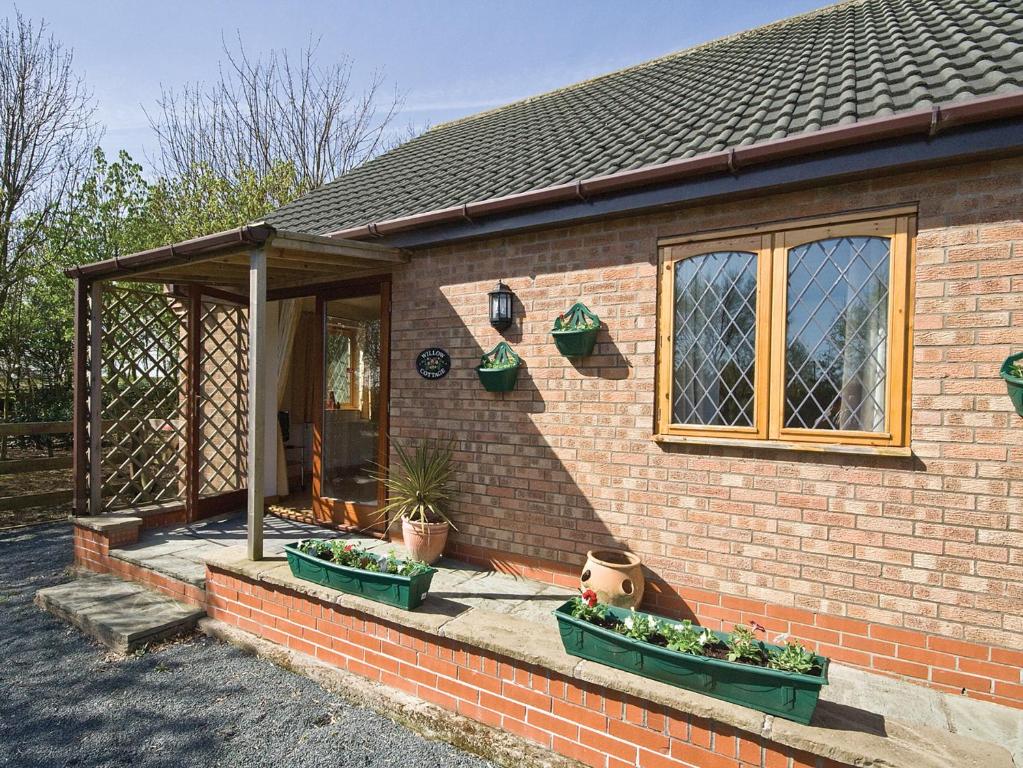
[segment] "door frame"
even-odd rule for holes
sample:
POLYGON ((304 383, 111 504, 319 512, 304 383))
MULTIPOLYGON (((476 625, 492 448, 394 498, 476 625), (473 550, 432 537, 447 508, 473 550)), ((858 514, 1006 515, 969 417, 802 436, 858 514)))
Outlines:
POLYGON ((372 531, 383 534, 386 530, 386 521, 373 521, 372 514, 386 503, 386 490, 383 483, 377 483, 377 501, 375 505, 361 504, 326 498, 321 495, 323 466, 322 460, 324 417, 324 389, 327 304, 330 300, 380 294, 380 393, 376 463, 387 470, 389 454, 390 350, 391 276, 387 274, 351 280, 315 292, 315 314, 320 340, 314 347, 313 372, 313 403, 312 469, 311 488, 313 514, 316 519, 343 528, 372 531))

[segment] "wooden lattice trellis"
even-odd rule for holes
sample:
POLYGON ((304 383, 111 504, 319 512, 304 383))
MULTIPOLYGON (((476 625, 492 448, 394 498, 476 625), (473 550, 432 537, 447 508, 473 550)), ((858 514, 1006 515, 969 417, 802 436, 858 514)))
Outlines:
POLYGON ((183 499, 185 491, 185 424, 182 385, 184 381, 186 343, 185 306, 179 299, 160 291, 109 285, 103 290, 101 347, 102 493, 104 510, 183 499))
POLYGON ((247 427, 247 365, 248 343, 246 307, 204 301, 201 316, 203 356, 200 385, 201 401, 200 412, 202 441, 200 453, 199 495, 206 496, 238 490, 245 486, 245 470, 247 427))
MULTIPOLYGON (((187 410, 189 327, 188 302, 156 287, 129 287, 111 283, 103 286, 100 310, 102 316, 98 366, 100 373, 100 470, 103 511, 164 502, 184 502, 188 495, 189 480, 187 410)), ((207 497, 244 489, 247 424, 247 312, 244 306, 203 300, 198 318, 198 408, 196 483, 199 496, 207 497)))

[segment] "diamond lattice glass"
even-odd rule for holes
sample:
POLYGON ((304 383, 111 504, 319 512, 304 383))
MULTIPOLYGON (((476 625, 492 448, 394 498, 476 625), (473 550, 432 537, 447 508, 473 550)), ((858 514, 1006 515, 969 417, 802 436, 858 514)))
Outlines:
POLYGON ((748 252, 720 251, 683 259, 675 264, 674 338, 672 419, 674 423, 706 426, 751 427, 754 422, 754 395, 757 270, 757 254, 748 252))
POLYGON ((890 246, 889 238, 858 236, 817 240, 789 250, 788 268, 784 427, 788 428, 880 432, 884 427, 890 246))
POLYGON ((327 335, 326 366, 326 389, 328 393, 328 399, 332 398, 335 404, 341 405, 350 403, 352 399, 351 384, 351 370, 352 360, 351 337, 339 329, 331 328, 327 335))

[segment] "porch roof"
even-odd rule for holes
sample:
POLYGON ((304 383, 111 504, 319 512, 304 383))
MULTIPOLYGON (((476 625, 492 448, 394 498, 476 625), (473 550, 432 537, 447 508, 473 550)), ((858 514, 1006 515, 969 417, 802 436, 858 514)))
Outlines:
POLYGON ((116 257, 70 268, 65 273, 70 277, 91 281, 115 279, 126 281, 173 283, 198 283, 208 286, 223 286, 244 292, 248 287, 251 253, 261 249, 267 254, 267 284, 273 288, 286 288, 325 282, 338 277, 341 271, 347 277, 377 272, 408 260, 408 252, 375 243, 334 238, 279 229, 260 222, 120 257, 116 257))

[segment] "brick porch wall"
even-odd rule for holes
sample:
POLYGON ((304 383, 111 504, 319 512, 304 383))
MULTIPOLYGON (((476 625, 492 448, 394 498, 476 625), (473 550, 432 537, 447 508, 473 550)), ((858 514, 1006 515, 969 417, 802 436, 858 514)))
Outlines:
POLYGON ((116 531, 104 533, 73 525, 73 553, 75 566, 96 573, 108 573, 149 587, 165 594, 172 598, 201 607, 206 605, 206 592, 195 586, 110 556, 110 550, 137 542, 139 530, 116 531))
POLYGON ((391 425, 396 436, 449 435, 459 440, 455 554, 553 581, 572 579, 592 547, 625 546, 641 554, 654 577, 646 605, 671 615, 689 615, 714 628, 754 618, 773 631, 790 631, 838 660, 974 696, 1023 707, 1023 446, 1023 422, 1015 416, 996 370, 1005 356, 1023 346, 1023 159, 1014 158, 913 173, 431 249, 395 274, 393 291, 391 425), (657 444, 652 440, 657 238, 708 229, 910 203, 918 204, 912 433, 912 459, 657 444), (486 294, 500 278, 516 292, 518 322, 505 336, 526 362, 515 392, 501 396, 482 391, 471 366, 501 338, 487 323, 486 294), (575 365, 559 355, 548 334, 555 316, 580 299, 606 322, 595 355, 575 365), (429 383, 416 375, 412 362, 419 350, 435 344, 449 350, 454 366, 447 378, 429 383))
POLYGON ((595 768, 841 768, 842 764, 786 747, 756 735, 587 684, 495 654, 465 650, 465 645, 350 612, 283 589, 243 579, 207 566, 208 616, 343 669, 408 693, 479 722, 502 729, 595 768))

